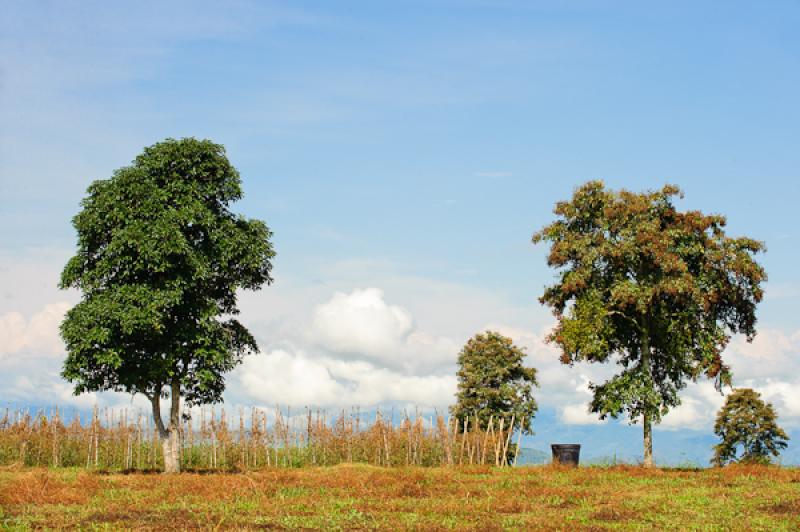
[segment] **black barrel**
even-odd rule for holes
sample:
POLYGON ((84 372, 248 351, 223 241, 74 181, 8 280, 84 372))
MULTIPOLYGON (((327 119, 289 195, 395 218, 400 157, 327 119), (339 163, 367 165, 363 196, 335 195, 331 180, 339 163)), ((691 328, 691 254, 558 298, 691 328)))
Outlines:
POLYGON ((551 444, 552 454, 552 460, 554 464, 567 465, 577 467, 579 463, 580 444, 551 444))

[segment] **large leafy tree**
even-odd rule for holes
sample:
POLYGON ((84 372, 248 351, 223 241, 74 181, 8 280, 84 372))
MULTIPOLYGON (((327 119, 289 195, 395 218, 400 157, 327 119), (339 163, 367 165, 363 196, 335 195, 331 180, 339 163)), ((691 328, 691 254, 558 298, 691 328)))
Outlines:
POLYGON ((491 330, 476 335, 468 341, 459 354, 457 375, 458 381, 457 402, 451 409, 451 413, 462 425, 467 418, 473 423, 477 422, 485 429, 492 416, 497 423, 501 418, 510 423, 513 415, 516 425, 529 434, 532 430, 531 422, 538 408, 532 393, 533 386, 537 386, 536 369, 523 366, 525 354, 523 349, 514 345, 511 339, 491 330))
POLYGON ((678 392, 691 380, 704 376, 714 379, 717 389, 730 384, 731 374, 721 355, 732 333, 742 333, 751 341, 755 333, 756 306, 763 296, 761 284, 767 278, 763 269, 754 259, 754 255, 763 250, 763 244, 750 238, 731 238, 725 235, 725 217, 693 211, 680 212, 672 202, 681 193, 677 187, 667 186, 660 190, 642 193, 608 190, 601 181, 592 181, 578 188, 570 201, 557 202, 554 212, 558 219, 533 236, 534 244, 545 240, 551 244, 547 265, 559 269, 558 282, 547 288, 539 301, 552 307, 558 322, 549 340, 561 348, 561 362, 570 365, 580 361, 604 363, 614 361, 621 371, 604 384, 592 384, 593 398, 589 407, 603 418, 625 413, 632 422, 642 419, 645 466, 652 466, 652 425, 680 402, 678 392))
POLYGON ((728 397, 718 413, 714 427, 715 433, 722 441, 714 447, 713 465, 721 466, 734 461, 744 463, 769 463, 772 457, 777 457, 782 449, 786 449, 789 438, 782 428, 777 425, 777 415, 772 404, 764 402, 758 392, 748 388, 735 389, 728 397))
POLYGON ((68 351, 62 375, 74 384, 75 393, 108 390, 145 395, 152 403, 152 413, 163 445, 165 470, 172 473, 180 469, 178 455, 181 397, 187 406, 219 402, 224 389, 224 374, 236 366, 245 354, 258 351, 254 338, 236 318, 238 289, 256 289, 273 281, 270 275, 274 253, 267 225, 233 213, 229 206, 242 197, 239 174, 227 159, 223 146, 208 141, 190 138, 179 140, 169 139, 144 149, 131 165, 117 170, 110 179, 93 182, 73 223, 78 235, 78 251, 63 268, 60 286, 80 289, 83 299, 67 313, 60 330, 68 351), (162 421, 160 400, 170 398, 169 423, 162 421))

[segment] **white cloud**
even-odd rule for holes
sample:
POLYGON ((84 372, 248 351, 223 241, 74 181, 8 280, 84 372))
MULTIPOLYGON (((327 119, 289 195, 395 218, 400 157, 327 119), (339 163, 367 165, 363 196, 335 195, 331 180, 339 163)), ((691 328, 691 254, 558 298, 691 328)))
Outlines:
POLYGON ((681 404, 667 413, 657 428, 668 430, 675 430, 688 428, 692 429, 709 430, 713 425, 717 410, 721 407, 724 401, 724 396, 715 389, 711 381, 706 380, 688 384, 686 388, 680 392, 681 404))
MULTIPOLYGON (((7 386, 5 395, 2 399, 33 403, 41 407, 66 407, 89 408, 99 403, 98 393, 85 393, 78 396, 74 395, 72 385, 60 378, 56 373, 48 371, 49 365, 35 363, 26 365, 28 371, 16 377, 11 385, 7 386)), ((118 394, 107 394, 106 399, 118 400, 118 394)), ((107 400, 105 404, 110 405, 107 400)))
POLYGON ((789 426, 800 426, 800 375, 796 370, 800 365, 800 330, 788 332, 772 328, 761 328, 752 343, 748 343, 741 337, 734 338, 726 352, 724 358, 731 366, 734 376, 734 387, 750 387, 762 394, 763 399, 773 403, 779 416, 779 423, 789 426))
POLYGON ((559 358, 560 351, 557 347, 546 342, 546 338, 550 333, 555 325, 555 321, 537 331, 518 328, 503 324, 493 323, 488 324, 484 329, 495 331, 512 339, 516 345, 523 347, 526 351, 526 363, 535 367, 556 365, 560 365, 559 358))
POLYGON ((350 382, 349 395, 344 402, 359 405, 373 405, 385 402, 401 402, 419 406, 434 407, 444 407, 453 403, 456 389, 456 377, 454 373, 443 375, 404 375, 387 368, 376 367, 368 362, 332 360, 328 361, 333 375, 350 382))
POLYGON ((64 351, 64 346, 59 336, 59 327, 64 315, 71 305, 65 302, 61 302, 46 305, 43 309, 27 319, 20 312, 10 312, 0 315, 0 358, 7 357, 22 353, 35 356, 61 356, 64 351))
POLYGON ((339 403, 345 390, 332 376, 324 364, 308 358, 301 353, 291 353, 285 350, 275 350, 266 354, 247 357, 243 365, 237 372, 244 391, 248 396, 266 404, 276 404, 296 406, 325 405, 339 403))
POLYGON ((15 353, 22 349, 27 342, 26 334, 27 326, 27 321, 22 314, 15 312, 11 312, 0 316, 0 355, 15 353))
MULTIPOLYGON (((311 337, 313 345, 323 348, 323 354, 308 355, 312 350, 291 356, 314 361, 318 368, 308 373, 319 376, 319 392, 311 397, 318 402, 338 393, 343 397, 335 403, 369 405, 387 401, 408 401, 423 404, 444 404, 451 401, 455 390, 455 359, 463 341, 415 330, 415 320, 405 307, 386 303, 383 291, 373 288, 338 293, 326 302, 316 307, 311 337), (422 362, 438 357, 440 363, 423 367, 422 362), (429 369, 439 367, 443 372, 439 375, 431 375, 429 369)), ((490 322, 472 332, 492 329, 510 337, 527 351, 526 364, 537 368, 540 387, 534 391, 540 406, 555 408, 562 424, 603 424, 596 415, 588 412, 591 396, 589 382, 602 383, 620 369, 614 364, 577 364, 571 367, 562 365, 559 360, 559 350, 544 341, 553 324, 538 329, 508 325, 501 322, 490 322)), ((800 386, 800 381, 785 372, 797 359, 800 332, 792 334, 773 329, 763 329, 751 345, 736 337, 725 355, 735 371, 737 386, 753 386, 774 403, 783 422, 790 425, 800 420, 800 396, 791 392, 800 386)), ((724 398, 709 381, 699 381, 681 391, 682 404, 670 412, 656 428, 667 430, 709 428, 724 398)), ((282 402, 277 394, 264 396, 260 398, 269 402, 282 402)))
POLYGON ((598 415, 590 412, 587 403, 578 403, 574 404, 570 404, 562 408, 559 420, 564 423, 570 425, 604 424, 608 420, 601 420, 598 415))
POLYGON ((262 355, 250 356, 236 373, 247 396, 266 405, 311 406, 372 406, 392 402, 401 402, 423 407, 445 407, 452 403, 456 386, 455 375, 436 376, 432 375, 404 375, 366 361, 343 360, 324 357, 314 358, 301 351, 293 352, 285 348, 262 355))
MULTIPOLYGON (((573 377, 569 382, 562 383, 572 390, 573 396, 583 397, 584 401, 579 403, 574 403, 568 404, 561 409, 560 419, 563 423, 571 425, 579 425, 602 424, 606 423, 607 419, 601 420, 598 414, 590 412, 589 404, 591 397, 591 391, 589 387, 591 380, 586 374, 578 374, 577 379, 573 377)), ((568 400, 565 396, 564 401, 568 400)))
POLYGON ((450 338, 432 335, 422 332, 414 332, 409 336, 407 341, 397 352, 399 364, 387 364, 387 366, 401 370, 404 374, 413 375, 427 375, 456 374, 458 353, 461 347, 459 343, 450 338))
POLYGON ((460 345, 450 338, 416 330, 413 317, 407 309, 385 302, 383 290, 374 287, 334 293, 327 301, 315 306, 309 327, 282 327, 283 332, 309 330, 304 334, 297 334, 290 338, 284 337, 264 355, 249 356, 235 374, 245 396, 237 400, 294 406, 339 406, 358 405, 366 407, 388 403, 403 403, 411 406, 445 408, 453 402, 456 388, 455 363, 460 345))
POLYGON ((766 382, 755 387, 756 391, 760 392, 765 401, 772 402, 780 414, 787 418, 794 418, 789 421, 794 425, 800 424, 800 378, 795 377, 794 382, 783 382, 770 379, 766 382))
POLYGON ((748 343, 742 336, 735 337, 731 342, 725 353, 725 361, 730 364, 733 371, 735 380, 786 376, 785 369, 800 362, 800 330, 791 334, 777 329, 761 328, 752 343, 748 343))
POLYGON ((778 421, 779 425, 800 426, 800 384, 800 376, 793 374, 786 379, 773 378, 744 380, 737 385, 741 387, 749 387, 760 393, 764 401, 772 403, 779 417, 778 421))
MULTIPOLYGON (((353 261, 321 266, 325 271, 309 273, 309 278, 326 278, 324 283, 302 283, 296 278, 281 278, 277 286, 242 297, 242 318, 256 335, 265 353, 251 357, 227 379, 226 403, 231 404, 346 406, 359 405, 365 408, 384 403, 445 407, 454 402, 457 354, 468 337, 486 329, 497 330, 527 349, 526 364, 537 368, 540 387, 533 392, 542 408, 554 408, 563 424, 596 424, 597 416, 588 413, 589 382, 602 383, 619 369, 613 364, 577 364, 571 367, 560 364, 558 348, 543 341, 553 326, 552 318, 534 308, 510 306, 501 296, 450 282, 405 275, 388 263, 353 261)), ((98 400, 102 405, 131 405, 130 396, 106 393, 72 398, 70 385, 58 376, 64 349, 57 332, 64 313, 77 298, 75 291, 59 292, 54 283, 67 254, 57 250, 31 250, 19 257, 0 257, 0 386, 5 400, 85 405, 98 400)), ((734 370, 735 387, 753 387, 776 406, 782 426, 800 426, 800 378, 794 370, 800 360, 800 333, 766 327, 760 329, 752 345, 735 336, 724 357, 734 370)), ((681 390, 682 405, 670 412, 657 428, 672 430, 689 428, 708 430, 723 399, 706 380, 681 390)))
POLYGON ((358 353, 381 359, 392 356, 396 346, 404 342, 414 326, 413 320, 409 312, 402 307, 386 304, 383 298, 383 292, 375 287, 353 291, 349 294, 338 292, 327 302, 316 307, 312 326, 314 336, 318 342, 329 350, 340 353, 358 353))
POLYGON ((383 291, 377 288, 356 289, 349 293, 337 292, 326 302, 316 306, 310 329, 310 341, 316 346, 341 358, 360 360, 369 360, 379 365, 401 370, 407 374, 440 370, 445 366, 454 367, 459 347, 452 339, 415 330, 415 322, 410 312, 405 308, 385 303, 383 291))

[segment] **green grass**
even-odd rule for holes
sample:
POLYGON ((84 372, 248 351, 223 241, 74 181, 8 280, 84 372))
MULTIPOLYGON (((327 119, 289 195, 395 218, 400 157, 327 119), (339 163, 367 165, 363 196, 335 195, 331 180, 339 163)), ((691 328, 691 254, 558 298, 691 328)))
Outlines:
POLYGON ((668 469, 647 470, 629 466, 566 469, 547 466, 506 469, 487 467, 440 468, 382 468, 360 465, 321 468, 271 469, 235 474, 103 474, 72 470, 21 469, 0 471, 0 528, 15 530, 66 528, 89 530, 150 529, 254 529, 259 528, 341 530, 365 529, 406 530, 441 530, 613 529, 800 530, 800 469, 769 467, 737 467, 702 470, 668 469))

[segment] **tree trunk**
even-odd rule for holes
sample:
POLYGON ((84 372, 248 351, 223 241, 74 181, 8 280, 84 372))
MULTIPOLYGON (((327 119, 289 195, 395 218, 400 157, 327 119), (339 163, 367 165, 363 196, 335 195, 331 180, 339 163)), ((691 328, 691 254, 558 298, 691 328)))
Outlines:
MULTIPOLYGON (((643 418, 643 427, 644 467, 649 468, 653 468, 652 443, 652 436, 651 415, 648 409, 650 405, 646 403, 643 418)), ((648 336, 645 332, 642 337, 642 370, 649 375, 650 373, 650 357, 651 355, 648 336)))
POLYGON ((645 413, 643 417, 643 433, 644 455, 644 461, 643 463, 644 467, 650 468, 654 466, 652 452, 652 431, 650 415, 649 413, 645 413))
POLYGON ((164 462, 164 473, 180 473, 180 466, 180 383, 175 379, 171 384, 171 397, 170 420, 169 426, 165 427, 161 416, 160 407, 160 390, 154 393, 151 399, 154 420, 162 446, 164 462))
POLYGON ((168 431, 167 437, 161 440, 164 459, 164 473, 180 473, 179 446, 179 435, 177 429, 172 429, 168 431))

